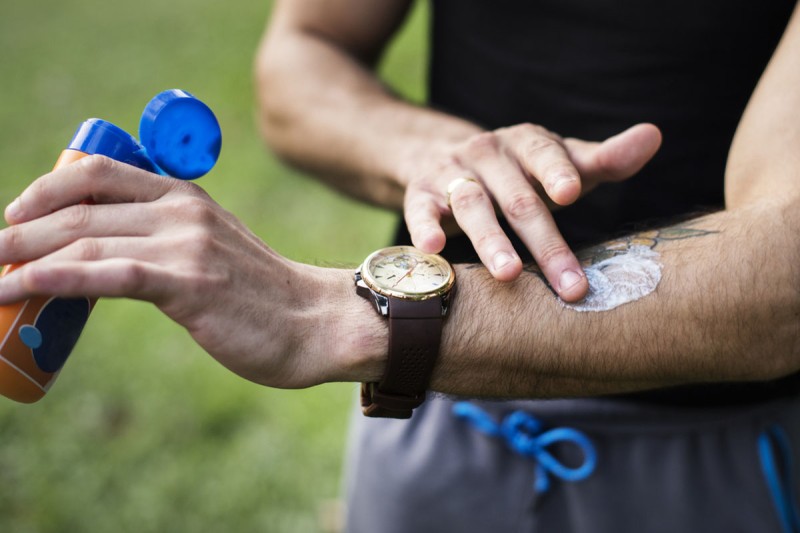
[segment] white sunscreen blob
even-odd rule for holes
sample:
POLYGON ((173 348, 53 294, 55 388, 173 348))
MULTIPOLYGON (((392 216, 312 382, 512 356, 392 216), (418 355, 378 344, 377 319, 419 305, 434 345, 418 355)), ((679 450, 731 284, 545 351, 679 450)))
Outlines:
POLYGON ((626 253, 614 256, 584 268, 589 285, 588 295, 581 302, 569 303, 561 301, 564 306, 579 312, 592 311, 596 312, 610 310, 622 305, 639 299, 653 292, 661 280, 661 264, 657 261, 659 254, 647 246, 641 245, 632 245, 626 253))

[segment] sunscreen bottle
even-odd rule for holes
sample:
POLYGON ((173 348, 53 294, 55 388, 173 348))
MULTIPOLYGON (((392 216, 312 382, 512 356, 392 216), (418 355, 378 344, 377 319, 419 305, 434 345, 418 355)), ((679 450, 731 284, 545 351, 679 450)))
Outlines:
MULTIPOLYGON (((149 102, 142 115, 139 131, 141 142, 114 124, 100 119, 89 119, 79 126, 72 140, 56 162, 54 170, 90 155, 103 155, 148 171, 181 179, 195 179, 207 173, 216 163, 221 147, 221 131, 213 112, 203 103, 187 92, 174 89, 160 93, 149 102)), ((43 397, 51 387, 78 340, 95 302, 88 298, 35 297, 28 300, 0 307, 0 394, 19 402, 32 403, 43 397)), ((23 265, 6 265, 0 273, 1 277, 23 265)))

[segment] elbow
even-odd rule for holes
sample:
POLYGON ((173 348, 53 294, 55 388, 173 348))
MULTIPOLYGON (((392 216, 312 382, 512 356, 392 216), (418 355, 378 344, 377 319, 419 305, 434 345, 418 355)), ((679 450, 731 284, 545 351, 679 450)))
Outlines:
POLYGON ((260 46, 253 63, 253 80, 256 98, 256 104, 257 112, 256 117, 258 129, 263 139, 276 153, 279 157, 283 157, 281 146, 281 133, 285 133, 290 121, 287 115, 286 106, 282 104, 280 81, 281 75, 276 66, 271 60, 272 52, 266 37, 260 46))
POLYGON ((291 50, 287 51, 286 44, 289 40, 280 36, 275 36, 268 32, 262 40, 254 59, 252 69, 256 103, 256 113, 255 117, 257 128, 265 145, 279 161, 294 168, 305 169, 307 164, 301 148, 307 140, 307 118, 303 111, 309 107, 307 95, 297 89, 304 81, 298 78, 295 64, 290 60, 291 50))

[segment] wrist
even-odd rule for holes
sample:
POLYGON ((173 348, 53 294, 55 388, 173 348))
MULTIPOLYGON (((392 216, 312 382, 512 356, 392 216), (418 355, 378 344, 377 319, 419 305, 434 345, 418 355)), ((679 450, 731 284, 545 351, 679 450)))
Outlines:
POLYGON ((315 318, 316 324, 310 325, 319 333, 313 336, 316 347, 311 349, 323 357, 326 374, 323 380, 327 382, 340 381, 358 382, 377 381, 383 374, 387 358, 388 336, 388 326, 385 320, 378 316, 368 302, 355 293, 353 270, 333 269, 318 269, 324 290, 321 292, 320 311, 315 318))

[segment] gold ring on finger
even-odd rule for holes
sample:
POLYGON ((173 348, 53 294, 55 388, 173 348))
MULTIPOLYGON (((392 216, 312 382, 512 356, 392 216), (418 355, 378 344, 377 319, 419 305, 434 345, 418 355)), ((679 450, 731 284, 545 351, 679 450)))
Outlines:
POLYGON ((455 191, 458 187, 468 182, 479 184, 478 180, 471 176, 465 176, 456 178, 449 182, 447 186, 446 192, 447 202, 448 207, 451 207, 451 196, 455 191))

